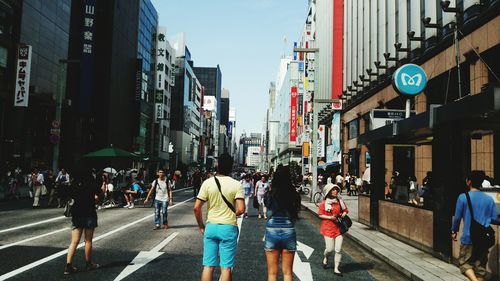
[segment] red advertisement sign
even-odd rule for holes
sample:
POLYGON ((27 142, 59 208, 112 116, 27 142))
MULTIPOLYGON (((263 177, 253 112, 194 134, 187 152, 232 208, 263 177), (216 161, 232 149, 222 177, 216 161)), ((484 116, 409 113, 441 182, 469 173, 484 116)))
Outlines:
POLYGON ((297 87, 292 87, 291 90, 290 114, 290 140, 291 142, 295 142, 297 137, 297 106, 298 100, 297 91, 297 87))

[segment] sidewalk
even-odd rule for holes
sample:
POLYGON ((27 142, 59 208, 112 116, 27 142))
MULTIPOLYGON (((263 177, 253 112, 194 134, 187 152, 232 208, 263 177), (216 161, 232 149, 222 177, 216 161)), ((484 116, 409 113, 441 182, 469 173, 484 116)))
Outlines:
MULTIPOLYGON (((412 280, 421 281, 433 281, 437 280, 462 281, 466 279, 455 265, 447 263, 434 257, 431 255, 397 240, 380 232, 369 228, 369 227, 357 222, 358 216, 358 200, 357 196, 342 196, 349 208, 349 215, 353 221, 353 225, 346 234, 349 239, 353 240, 379 258, 383 260, 406 276, 412 280)), ((302 195, 302 205, 310 211, 316 214, 318 209, 315 204, 309 202, 310 198, 302 195)))

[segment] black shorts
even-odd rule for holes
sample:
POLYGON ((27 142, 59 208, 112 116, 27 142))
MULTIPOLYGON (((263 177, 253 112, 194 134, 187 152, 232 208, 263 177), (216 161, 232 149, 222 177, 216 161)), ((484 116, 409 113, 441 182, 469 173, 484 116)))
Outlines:
POLYGON ((93 229, 97 227, 98 226, 97 221, 97 217, 73 217, 72 220, 72 229, 93 229))

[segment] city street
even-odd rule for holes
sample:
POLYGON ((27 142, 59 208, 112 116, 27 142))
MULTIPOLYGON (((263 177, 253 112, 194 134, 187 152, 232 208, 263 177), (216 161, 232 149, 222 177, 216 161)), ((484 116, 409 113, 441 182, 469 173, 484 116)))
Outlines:
MULTIPOLYGON (((82 271, 70 276, 63 275, 67 247, 70 237, 70 219, 62 216, 62 209, 32 209, 28 200, 17 201, 15 207, 12 202, 0 203, 0 253, 4 258, 0 266, 0 280, 186 280, 199 280, 202 267, 202 238, 198 231, 192 210, 194 202, 191 189, 175 190, 174 202, 169 211, 169 219, 170 229, 153 231, 152 209, 140 206, 133 209, 118 208, 98 210, 99 226, 96 230, 94 238, 94 260, 102 265, 101 269, 89 272, 82 271)), ((323 240, 319 232, 319 218, 304 210, 296 226, 298 235, 299 247, 294 266, 295 280, 330 280, 334 279, 331 267, 325 271, 321 266, 323 240)), ((250 218, 241 220, 241 231, 234 280, 266 280, 266 262, 263 249, 262 238, 266 222, 257 218, 254 208, 250 208, 250 218)), ((347 238, 343 247, 344 252, 342 266, 345 280, 404 280, 404 278, 386 264, 375 258, 347 238)), ((83 248, 79 248, 75 258, 75 266, 84 268, 83 248)))

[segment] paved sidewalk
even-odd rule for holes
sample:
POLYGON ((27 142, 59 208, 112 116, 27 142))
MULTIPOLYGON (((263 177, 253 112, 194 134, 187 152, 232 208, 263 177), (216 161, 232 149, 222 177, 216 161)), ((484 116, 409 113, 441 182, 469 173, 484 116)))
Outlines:
MULTIPOLYGON (((462 281, 466 279, 455 265, 447 263, 434 257, 433 256, 378 231, 372 229, 358 222, 358 200, 357 196, 342 196, 349 208, 349 215, 353 221, 353 224, 346 236, 371 252, 378 257, 385 261, 410 279, 418 281, 433 281, 438 280, 455 281, 462 281)), ((317 213, 317 208, 315 204, 309 202, 309 197, 302 196, 302 205, 312 212, 317 213)))

